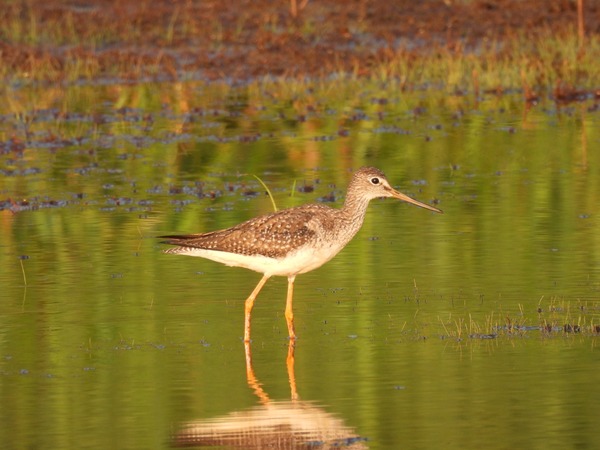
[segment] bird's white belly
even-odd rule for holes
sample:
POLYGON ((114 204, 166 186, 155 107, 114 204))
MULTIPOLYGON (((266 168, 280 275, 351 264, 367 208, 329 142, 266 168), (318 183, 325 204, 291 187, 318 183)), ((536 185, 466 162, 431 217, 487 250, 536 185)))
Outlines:
POLYGON ((287 276, 301 274, 316 269, 331 259, 340 251, 343 246, 333 245, 317 249, 309 248, 302 248, 288 255, 284 258, 273 258, 260 255, 243 255, 227 252, 202 249, 190 249, 186 252, 181 254, 206 258, 229 266, 242 267, 270 276, 287 276))

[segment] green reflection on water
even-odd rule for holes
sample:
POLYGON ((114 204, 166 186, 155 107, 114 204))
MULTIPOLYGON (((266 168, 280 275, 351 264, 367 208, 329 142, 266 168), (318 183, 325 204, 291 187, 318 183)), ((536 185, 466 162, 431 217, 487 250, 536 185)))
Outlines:
MULTIPOLYGON (((392 86, 350 86, 301 92, 254 86, 235 90, 191 84, 22 91, 10 108, 25 116, 6 115, 0 125, 0 140, 25 144, 1 152, 0 200, 6 200, 0 215, 0 402, 0 440, 16 448, 45 447, 149 448, 168 447, 171 431, 185 421, 219 416, 252 407, 258 400, 247 386, 242 344, 243 302, 261 275, 198 259, 163 255, 154 235, 220 229, 272 209, 254 174, 272 189, 280 209, 332 196, 339 207, 352 169, 367 164, 382 168, 396 187, 424 202, 438 199, 443 217, 389 200, 372 202, 363 230, 338 257, 318 270, 297 278, 295 300, 298 340, 295 369, 300 398, 318 402, 365 438, 368 448, 494 447, 589 447, 599 439, 594 412, 599 392, 595 326, 600 322, 598 206, 600 190, 596 147, 600 138, 597 114, 578 104, 558 109, 548 101, 524 113, 519 96, 490 97, 476 104, 471 99, 432 93, 397 93, 392 86), (581 333, 563 333, 564 324, 581 326, 581 333), (294 185, 315 187, 312 192, 290 192, 294 185), (515 327, 549 326, 548 331, 515 327)), ((286 372, 285 281, 273 279, 259 296, 253 316, 254 364, 258 378, 273 399, 289 400, 289 380, 286 372)))

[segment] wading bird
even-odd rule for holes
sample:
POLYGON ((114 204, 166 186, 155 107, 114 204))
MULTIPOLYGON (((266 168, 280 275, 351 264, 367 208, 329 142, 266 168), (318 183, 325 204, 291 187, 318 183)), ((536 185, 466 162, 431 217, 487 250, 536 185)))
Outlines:
POLYGON ((363 167, 354 174, 348 187, 344 205, 340 210, 320 204, 309 204, 282 210, 254 218, 233 227, 217 231, 196 234, 159 236, 176 247, 167 249, 164 253, 202 257, 230 266, 243 267, 263 274, 262 278, 245 302, 245 317, 244 340, 250 342, 251 312, 257 295, 271 276, 287 276, 288 285, 285 315, 290 339, 296 339, 292 307, 294 282, 297 275, 316 269, 334 257, 351 240, 361 227, 370 201, 376 198, 391 197, 439 213, 443 211, 419 201, 393 189, 382 171, 372 167, 363 167))

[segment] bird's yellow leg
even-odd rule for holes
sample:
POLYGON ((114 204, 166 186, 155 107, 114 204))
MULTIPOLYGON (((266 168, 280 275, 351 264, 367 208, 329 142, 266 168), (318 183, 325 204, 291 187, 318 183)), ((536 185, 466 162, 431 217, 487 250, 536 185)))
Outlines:
POLYGON ((251 312, 256 298, 258 294, 270 276, 264 275, 250 295, 245 302, 245 317, 244 342, 250 342, 250 336, 251 312))
POLYGON ((292 306, 293 300, 293 293, 295 276, 288 276, 288 287, 286 304, 285 315, 286 320, 288 329, 289 337, 292 341, 296 339, 293 320, 294 318, 292 306))

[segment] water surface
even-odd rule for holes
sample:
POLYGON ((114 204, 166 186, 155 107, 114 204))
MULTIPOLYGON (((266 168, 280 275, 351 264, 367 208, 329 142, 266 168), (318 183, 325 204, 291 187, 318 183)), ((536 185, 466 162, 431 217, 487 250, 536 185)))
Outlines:
POLYGON ((0 400, 0 440, 12 448, 168 448, 180 443, 185 429, 221 431, 255 423, 253 441, 273 439, 272 421, 290 432, 275 434, 282 448, 494 448, 591 448, 600 438, 596 423, 599 388, 597 339, 600 320, 600 245, 597 206, 600 202, 597 148, 600 136, 597 108, 592 104, 555 105, 549 98, 526 110, 519 94, 475 99, 438 92, 401 93, 392 85, 340 84, 334 88, 231 87, 182 84, 88 87, 16 91, 0 122, 0 230, 0 400), (383 168, 395 188, 444 210, 443 216, 391 200, 373 200, 362 230, 343 252, 323 267, 296 279, 295 312, 298 339, 291 359, 284 316, 286 280, 272 278, 258 297, 253 315, 251 359, 243 345, 243 303, 261 275, 195 258, 164 255, 155 235, 217 230, 273 209, 255 174, 268 185, 279 208, 316 201, 340 208, 352 171, 364 164, 383 168))

